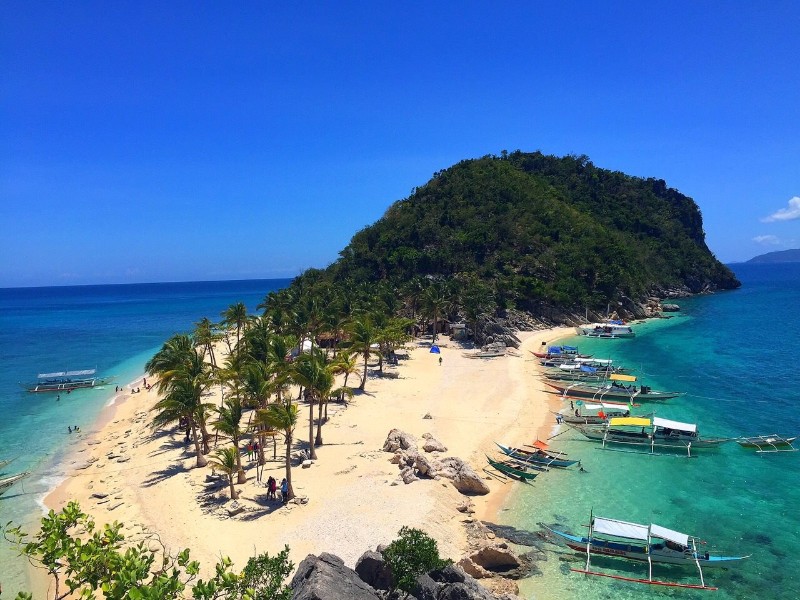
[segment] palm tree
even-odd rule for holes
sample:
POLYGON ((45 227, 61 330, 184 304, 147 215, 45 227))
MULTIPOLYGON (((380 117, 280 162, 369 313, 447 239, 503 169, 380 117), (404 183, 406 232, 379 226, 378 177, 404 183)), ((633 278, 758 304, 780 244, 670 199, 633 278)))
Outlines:
POLYGON ((450 299, 450 295, 445 284, 441 282, 434 282, 424 290, 421 298, 423 313, 427 316, 431 317, 433 321, 433 332, 432 343, 435 343, 438 327, 438 321, 443 314, 448 310, 451 303, 450 299))
POLYGON ((178 334, 167 340, 162 347, 145 365, 145 369, 148 374, 158 379, 157 388, 161 394, 168 388, 171 380, 185 363, 190 360, 192 355, 196 354, 192 340, 188 335, 178 334))
POLYGON ((206 317, 195 323, 195 329, 192 336, 196 346, 201 346, 209 357, 212 367, 217 369, 217 363, 214 351, 214 343, 217 337, 213 330, 214 326, 212 322, 206 317))
POLYGON ((366 316, 352 320, 348 328, 350 336, 348 346, 364 356, 364 365, 362 378, 359 389, 364 392, 367 375, 367 365, 369 357, 371 353, 371 345, 376 342, 376 332, 369 317, 366 316))
MULTIPOLYGON (((347 351, 340 351, 332 363, 331 362, 332 371, 335 375, 344 374, 344 380, 342 386, 337 390, 339 394, 334 394, 341 400, 343 397, 342 391, 346 390, 350 390, 350 396, 352 396, 352 390, 347 386, 347 382, 350 375, 358 372, 358 355, 347 351)), ((327 411, 326 413, 326 421, 327 419, 327 411)))
POLYGON ((200 437, 203 433, 198 431, 198 426, 202 419, 201 415, 209 406, 199 403, 195 388, 188 379, 181 378, 172 381, 168 391, 164 395, 154 406, 151 410, 156 412, 151 422, 151 426, 154 430, 174 422, 186 421, 191 431, 196 453, 196 467, 202 467, 206 465, 207 461, 203 455, 203 449, 200 444, 200 437))
POLYGON ((237 355, 240 350, 239 345, 241 337, 241 332, 247 321, 247 312, 246 307, 242 302, 238 302, 231 305, 224 311, 220 314, 223 318, 223 323, 228 327, 235 327, 236 331, 236 343, 237 355))
POLYGON ((323 394, 329 393, 333 383, 333 376, 325 363, 323 354, 316 348, 307 354, 301 354, 292 366, 291 377, 296 384, 305 388, 309 403, 309 442, 311 459, 316 459, 313 424, 314 424, 314 404, 316 399, 321 399, 323 394))
POLYGON ((299 417, 298 412, 298 406, 288 401, 270 404, 265 410, 259 410, 257 414, 257 422, 263 424, 267 427, 281 431, 285 438, 286 449, 285 454, 285 467, 286 477, 288 484, 288 499, 294 498, 291 474, 291 448, 294 430, 298 422, 299 417))
POLYGON ((245 483, 247 479, 241 463, 241 454, 239 451, 239 444, 241 437, 240 423, 243 413, 242 404, 237 394, 225 400, 222 406, 216 409, 219 418, 214 423, 216 430, 232 440, 233 446, 236 450, 236 460, 238 483, 241 484, 245 483))
MULTIPOLYGON (((234 481, 233 476, 240 467, 237 466, 237 461, 240 453, 236 447, 219 448, 214 452, 213 457, 209 462, 211 466, 222 471, 227 475, 230 487, 230 496, 233 501, 238 498, 234 485, 234 481)), ((239 483, 243 483, 241 480, 239 483)))

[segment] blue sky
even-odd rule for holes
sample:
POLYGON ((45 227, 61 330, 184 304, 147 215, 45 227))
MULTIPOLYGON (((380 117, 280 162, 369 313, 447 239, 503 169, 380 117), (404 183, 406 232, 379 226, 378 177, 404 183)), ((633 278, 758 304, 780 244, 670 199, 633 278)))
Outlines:
POLYGON ((0 287, 13 286, 282 277, 331 263, 356 231, 380 218, 388 206, 428 180, 432 174, 463 159, 514 150, 586 154, 597 166, 658 179, 694 198, 702 210, 708 245, 723 262, 744 260, 767 251, 800 246, 800 71, 797 65, 800 5, 790 2, 666 3, 506 2, 311 3, 111 2, 6 2, 0 8, 0 287))

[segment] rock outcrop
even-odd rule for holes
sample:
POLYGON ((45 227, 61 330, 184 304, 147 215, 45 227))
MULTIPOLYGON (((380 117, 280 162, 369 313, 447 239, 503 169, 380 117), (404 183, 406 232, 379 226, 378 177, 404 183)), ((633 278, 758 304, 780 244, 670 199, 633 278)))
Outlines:
POLYGON ((293 591, 293 600, 380 600, 381 596, 369 585, 360 579, 356 572, 345 566, 343 560, 337 556, 322 552, 319 556, 309 555, 300 564, 290 584, 293 591))
POLYGON ((377 590, 391 590, 393 582, 391 570, 385 561, 383 554, 378 551, 366 551, 358 560, 355 567, 355 571, 361 580, 377 590))
POLYGON ((419 577, 412 593, 417 600, 498 600, 495 596, 460 568, 454 565, 449 565, 441 569, 432 571, 419 577))
MULTIPOLYGON (((449 457, 438 459, 428 457, 418 451, 415 437, 398 429, 391 429, 383 446, 384 451, 394 453, 389 461, 399 466, 401 480, 407 484, 416 481, 421 478, 439 479, 443 477, 449 479, 459 492, 469 495, 482 495, 490 493, 489 487, 483 480, 468 464, 458 457, 449 457)), ((423 438, 433 447, 447 449, 444 445, 429 434, 424 434, 423 438)))

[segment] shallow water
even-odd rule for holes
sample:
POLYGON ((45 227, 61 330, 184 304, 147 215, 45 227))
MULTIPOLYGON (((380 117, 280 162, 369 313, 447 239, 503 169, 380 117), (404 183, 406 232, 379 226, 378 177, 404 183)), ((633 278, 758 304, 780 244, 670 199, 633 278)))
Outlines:
MULTIPOLYGON (((221 320, 220 313, 233 303, 243 301, 252 314, 268 292, 285 287, 290 280, 277 280, 173 283, 100 286, 0 289, 0 347, 3 351, 0 375, 0 459, 16 459, 2 470, 9 474, 28 470, 33 474, 0 496, 0 524, 12 520, 34 531, 41 515, 41 503, 46 493, 64 477, 58 461, 79 437, 66 431, 68 426, 78 425, 86 435, 103 407, 113 400, 116 386, 141 382, 144 365, 167 338, 174 334, 191 331, 194 323, 206 316, 213 321, 221 320), (62 393, 58 401, 53 393, 34 394, 26 393, 18 383, 33 381, 39 372, 96 368, 100 375, 116 376, 110 384, 99 388, 62 393)), ((23 565, 6 543, 0 541, 0 583, 9 594, 24 586, 23 565)))
MULTIPOLYGON (((578 433, 569 430, 550 441, 553 446, 581 459, 585 471, 550 472, 538 478, 532 487, 519 485, 501 515, 500 522, 527 530, 539 530, 538 523, 556 523, 572 533, 584 534, 591 510, 597 515, 643 523, 652 522, 708 540, 707 549, 730 555, 754 555, 731 570, 705 569, 706 584, 720 587, 715 598, 800 598, 800 581, 794 572, 800 550, 800 485, 800 452, 758 454, 731 442, 716 450, 701 450, 698 457, 652 456, 601 450, 597 443, 584 441, 578 433)), ((677 317, 634 325, 638 336, 631 340, 569 339, 582 350, 636 369, 642 381, 656 389, 682 390, 685 396, 655 404, 643 404, 639 411, 655 409, 659 416, 698 424, 701 434, 730 437, 774 433, 800 435, 800 414, 795 407, 800 399, 794 366, 800 347, 800 264, 788 265, 733 265, 744 287, 740 290, 678 301, 682 311, 677 317)), ((703 597, 709 592, 640 585, 568 572, 570 567, 582 568, 586 558, 554 544, 544 544, 546 560, 539 565, 545 575, 522 580, 520 587, 524 598, 580 598, 703 597)), ((646 565, 614 559, 593 559, 592 564, 601 570, 628 577, 647 577, 646 565)), ((655 578, 699 584, 696 569, 654 566, 655 578)))

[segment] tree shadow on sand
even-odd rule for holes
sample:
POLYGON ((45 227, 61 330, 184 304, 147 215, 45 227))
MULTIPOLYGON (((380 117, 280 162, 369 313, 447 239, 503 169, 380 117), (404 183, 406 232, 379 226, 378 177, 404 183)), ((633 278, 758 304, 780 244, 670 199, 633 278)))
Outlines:
POLYGON ((146 487, 150 487, 167 480, 179 474, 186 474, 189 470, 181 464, 175 464, 167 467, 167 468, 152 472, 149 477, 142 482, 142 486, 146 487))

